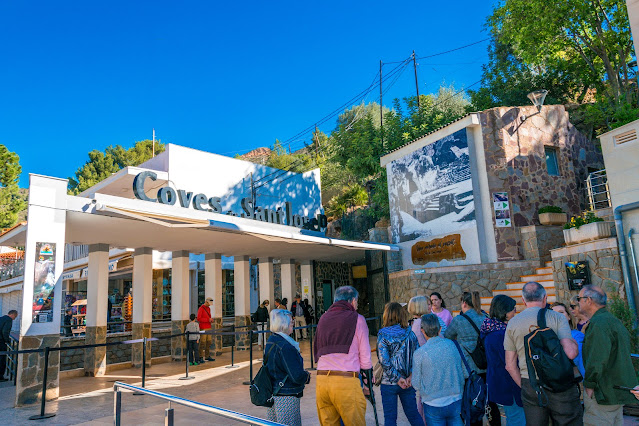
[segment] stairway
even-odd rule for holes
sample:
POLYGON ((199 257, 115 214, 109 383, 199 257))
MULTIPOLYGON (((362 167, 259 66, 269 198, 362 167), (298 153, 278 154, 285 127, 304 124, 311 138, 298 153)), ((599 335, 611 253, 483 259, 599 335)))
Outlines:
POLYGON ((538 282, 545 287, 548 297, 547 302, 551 304, 556 301, 556 292, 554 284, 552 266, 552 262, 546 262, 545 266, 541 268, 536 268, 535 275, 529 275, 521 276, 521 281, 508 283, 507 282, 505 290, 493 290, 493 297, 482 297, 481 300, 482 309, 488 313, 490 309, 490 305, 494 296, 502 294, 512 297, 517 301, 517 312, 522 312, 525 308, 521 295, 522 287, 528 282, 534 281, 538 282))
MULTIPOLYGON (((516 308, 518 313, 525 309, 521 295, 523 286, 528 282, 534 281, 538 282, 545 287, 548 297, 547 302, 551 304, 556 301, 556 291, 553 278, 552 262, 546 262, 545 266, 540 268, 535 269, 536 274, 521 276, 521 281, 506 283, 506 290, 493 290, 493 297, 485 297, 481 297, 481 307, 484 312, 489 313, 492 300, 495 295, 502 294, 509 296, 516 300, 517 303, 516 308)), ((452 311, 453 316, 459 315, 459 311, 452 311)))

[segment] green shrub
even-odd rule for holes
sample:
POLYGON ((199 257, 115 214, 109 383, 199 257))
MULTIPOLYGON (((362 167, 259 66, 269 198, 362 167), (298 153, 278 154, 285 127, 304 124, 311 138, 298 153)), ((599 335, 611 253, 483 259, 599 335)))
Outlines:
POLYGON ((562 208, 557 206, 552 206, 551 205, 542 207, 538 210, 538 214, 549 213, 564 213, 562 208))
MULTIPOLYGON (((638 331, 634 324, 634 315, 627 302, 621 298, 616 290, 613 286, 609 285, 609 299, 607 305, 608 310, 617 318, 621 321, 628 331, 630 335, 632 353, 639 353, 639 338, 638 331)), ((639 379, 639 360, 633 358, 633 363, 639 379)))

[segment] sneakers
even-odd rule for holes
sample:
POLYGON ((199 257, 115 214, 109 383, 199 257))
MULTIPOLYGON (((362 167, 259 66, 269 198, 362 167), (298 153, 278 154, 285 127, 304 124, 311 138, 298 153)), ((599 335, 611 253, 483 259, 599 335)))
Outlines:
POLYGON ((197 366, 198 364, 198 362, 191 362, 190 365, 193 366, 197 366))
POLYGON ((213 358, 209 356, 210 357, 206 358, 206 361, 215 361, 215 358, 213 358))

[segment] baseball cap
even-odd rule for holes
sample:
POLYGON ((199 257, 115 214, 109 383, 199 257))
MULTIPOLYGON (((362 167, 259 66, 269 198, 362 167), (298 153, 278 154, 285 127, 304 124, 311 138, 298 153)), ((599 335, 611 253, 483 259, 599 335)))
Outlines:
POLYGON ((209 302, 213 302, 214 300, 213 298, 209 297, 205 299, 207 300, 205 301, 209 302))

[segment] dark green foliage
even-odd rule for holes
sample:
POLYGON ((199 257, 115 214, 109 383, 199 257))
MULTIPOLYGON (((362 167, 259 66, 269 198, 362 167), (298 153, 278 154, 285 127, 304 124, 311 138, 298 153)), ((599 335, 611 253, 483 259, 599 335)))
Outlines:
POLYGON ((26 207, 25 200, 18 187, 19 179, 22 170, 19 161, 19 156, 13 152, 9 151, 5 146, 0 144, 0 229, 12 227, 17 221, 19 213, 26 207))
POLYGON ((563 209, 561 207, 555 206, 543 206, 545 207, 541 207, 538 211, 538 214, 549 213, 563 213, 563 209))

